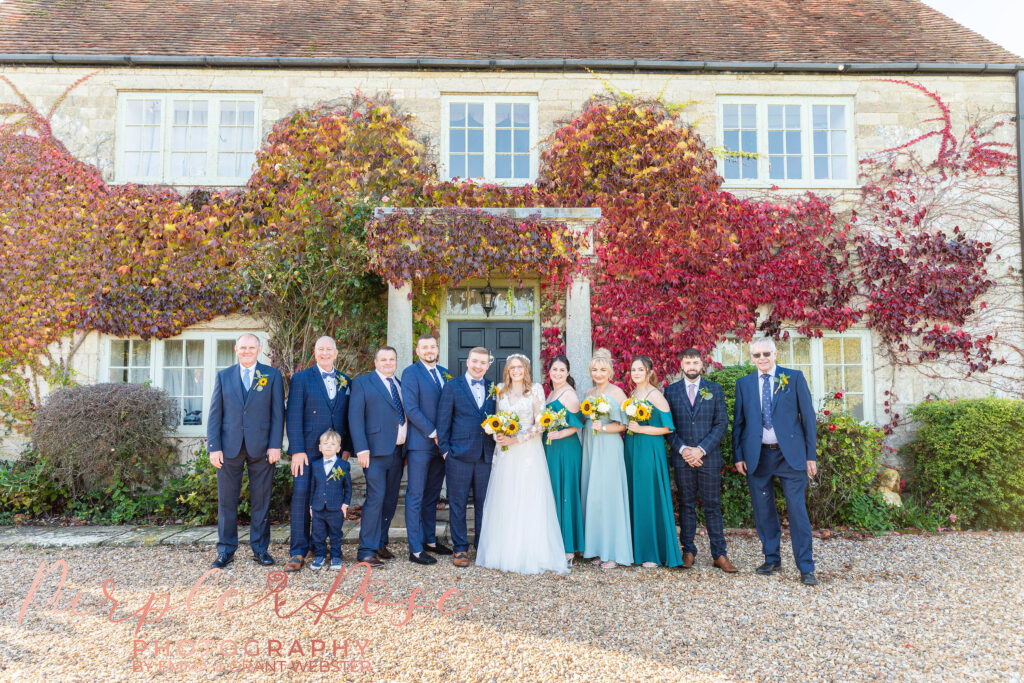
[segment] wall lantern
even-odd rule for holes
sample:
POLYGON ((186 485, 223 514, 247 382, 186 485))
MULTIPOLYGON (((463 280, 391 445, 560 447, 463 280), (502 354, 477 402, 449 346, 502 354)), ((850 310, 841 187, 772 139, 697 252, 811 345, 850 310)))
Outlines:
POLYGON ((480 290, 479 295, 480 293, 482 307, 485 312, 485 316, 489 317, 491 313, 495 308, 495 297, 497 292, 492 288, 488 277, 487 283, 484 289, 480 290))

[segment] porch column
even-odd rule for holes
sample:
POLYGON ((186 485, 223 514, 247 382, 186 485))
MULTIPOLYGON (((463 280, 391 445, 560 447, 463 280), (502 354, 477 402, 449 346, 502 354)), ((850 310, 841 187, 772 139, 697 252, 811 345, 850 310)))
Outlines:
POLYGON ((577 392, 582 395, 592 384, 588 368, 592 355, 592 336, 590 290, 589 278, 577 276, 570 285, 567 293, 566 310, 566 354, 571 366, 571 373, 577 384, 577 392))
POLYGON ((388 311, 387 344, 395 348, 397 352, 398 361, 396 374, 400 376, 403 369, 412 363, 414 350, 413 341, 413 327, 412 294, 411 283, 406 283, 402 288, 397 288, 389 283, 388 288, 388 311))

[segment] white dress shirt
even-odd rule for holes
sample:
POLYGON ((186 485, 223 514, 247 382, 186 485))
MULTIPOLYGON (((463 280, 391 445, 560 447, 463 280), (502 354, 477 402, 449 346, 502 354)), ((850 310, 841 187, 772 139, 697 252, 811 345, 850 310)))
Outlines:
MULTIPOLYGON (((484 386, 483 384, 473 384, 474 380, 468 372, 465 375, 466 382, 467 381, 476 401, 478 408, 482 408, 486 398, 484 386)), ((485 382, 484 378, 481 378, 480 382, 485 382)))
MULTIPOLYGON (((684 387, 686 399, 689 402, 689 390, 690 386, 694 386, 694 393, 695 397, 693 405, 695 406, 700 397, 699 393, 700 377, 696 380, 691 382, 690 380, 684 378, 684 387)), ((698 443, 695 447, 701 450, 701 451, 705 456, 707 452, 698 443)), ((686 446, 682 446, 679 450, 680 455, 686 446)))
MULTIPOLYGON (((757 388, 759 400, 759 405, 763 408, 763 380, 762 378, 764 374, 770 375, 771 379, 769 383, 770 385, 771 396, 774 396, 775 388, 775 375, 778 367, 774 365, 769 373, 763 373, 758 370, 757 377, 757 388)), ((778 444, 778 439, 774 427, 770 429, 762 427, 762 444, 778 444)))
POLYGON ((240 364, 240 380, 246 389, 250 390, 255 383, 256 363, 248 368, 240 364), (247 370, 249 373, 249 384, 245 385, 245 374, 247 370))
POLYGON ((325 370, 317 364, 317 369, 325 386, 326 391, 330 400, 334 400, 337 393, 337 388, 335 382, 336 370, 333 366, 329 369, 325 370), (322 372, 329 372, 331 376, 327 377, 323 376, 322 372))
POLYGON ((328 459, 324 458, 323 462, 325 474, 329 475, 337 460, 337 456, 328 459))
MULTIPOLYGON (((404 444, 407 438, 408 422, 408 417, 406 416, 405 421, 399 427, 395 446, 404 444)), ((387 377, 375 369, 375 374, 380 378, 388 395, 392 395, 391 387, 387 377)), ((400 398, 402 397, 401 388, 397 379, 392 377, 397 392, 400 398)), ((404 397, 403 400, 403 409, 404 407, 404 397)))

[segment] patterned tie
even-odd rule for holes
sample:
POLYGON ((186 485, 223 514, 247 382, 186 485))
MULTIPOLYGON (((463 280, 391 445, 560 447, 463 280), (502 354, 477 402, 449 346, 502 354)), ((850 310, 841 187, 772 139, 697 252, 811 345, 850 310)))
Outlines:
POLYGON ((428 371, 437 386, 440 390, 442 388, 442 384, 437 370, 435 368, 428 371))
POLYGON ((688 395, 691 406, 693 406, 695 402, 696 392, 696 384, 688 384, 688 395))
POLYGON ((761 404, 761 408, 762 426, 766 429, 773 429, 772 414, 772 410, 771 375, 767 374, 762 374, 761 404))
POLYGON ((394 380, 392 377, 387 377, 391 393, 392 401, 399 413, 400 417, 400 425, 404 425, 406 420, 405 416, 404 407, 401 398, 394 380))
POLYGON ((247 368, 243 368, 242 377, 243 388, 245 389, 246 393, 248 393, 251 387, 251 369, 247 368))
POLYGON ((322 378, 324 379, 329 399, 334 400, 336 393, 336 388, 334 382, 334 373, 321 371, 322 378))

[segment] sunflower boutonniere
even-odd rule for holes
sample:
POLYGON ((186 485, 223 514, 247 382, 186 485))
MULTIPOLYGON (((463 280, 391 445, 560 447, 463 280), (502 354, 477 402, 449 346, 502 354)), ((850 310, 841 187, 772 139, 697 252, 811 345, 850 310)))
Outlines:
POLYGON ((712 393, 707 389, 702 386, 699 390, 700 397, 704 400, 712 400, 712 393))
POLYGON ((487 396, 489 398, 498 397, 498 388, 496 383, 491 383, 487 396))
POLYGON ((779 373, 776 379, 776 384, 774 393, 779 393, 786 390, 788 386, 789 382, 789 376, 784 373, 779 373))
POLYGON ((453 377, 450 372, 446 371, 442 371, 442 376, 445 381, 446 382, 450 382, 453 378, 453 377))
POLYGON ((339 468, 334 468, 326 481, 331 481, 336 480, 340 481, 344 478, 346 474, 343 469, 339 468))
POLYGON ((262 373, 257 367, 254 371, 254 387, 257 392, 261 392, 268 383, 268 377, 262 373))
POLYGON ((335 373, 335 379, 337 386, 343 388, 347 388, 348 384, 348 381, 345 377, 340 371, 336 370, 335 373))

